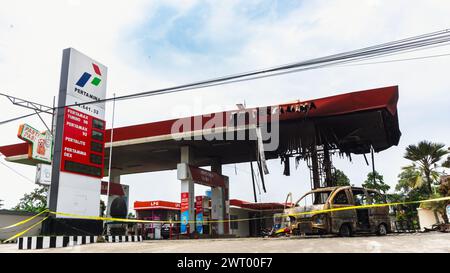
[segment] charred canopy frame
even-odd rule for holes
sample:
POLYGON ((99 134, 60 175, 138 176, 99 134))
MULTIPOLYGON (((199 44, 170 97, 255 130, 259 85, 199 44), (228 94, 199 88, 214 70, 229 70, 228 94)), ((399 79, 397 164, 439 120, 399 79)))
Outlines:
POLYGON ((275 152, 285 166, 284 171, 284 175, 290 175, 290 169, 289 158, 294 156, 297 163, 301 160, 305 160, 310 170, 311 189, 315 188, 335 186, 336 182, 335 169, 332 162, 332 156, 336 154, 340 156, 346 156, 351 162, 352 158, 352 154, 372 154, 372 169, 375 170, 373 153, 381 151, 398 144, 401 134, 399 129, 397 113, 393 114, 386 109, 378 109, 380 110, 363 111, 356 113, 325 117, 310 117, 306 114, 304 119, 282 124, 280 130, 284 132, 280 137, 280 146, 275 152))
MULTIPOLYGON (((179 150, 181 146, 193 146, 197 151, 195 166, 210 166, 211 158, 221 158, 222 164, 232 164, 256 161, 255 143, 253 139, 234 141, 239 138, 224 138, 212 141, 190 139, 178 140, 171 138, 174 126, 182 120, 194 125, 196 120, 200 120, 203 129, 213 118, 220 117, 225 122, 224 126, 231 127, 239 125, 240 132, 250 133, 250 116, 252 120, 255 113, 264 117, 276 114, 279 119, 279 146, 274 150, 264 152, 267 160, 281 158, 285 166, 284 171, 286 175, 290 174, 289 157, 295 157, 298 163, 300 159, 306 160, 312 168, 312 188, 333 184, 333 172, 332 159, 333 155, 346 156, 351 160, 352 154, 361 155, 382 151, 399 143, 400 134, 397 113, 397 104, 399 95, 398 86, 386 87, 341 94, 307 101, 297 101, 279 105, 220 112, 206 115, 189 117, 114 128, 114 135, 112 143, 117 142, 121 145, 114 144, 113 167, 119 175, 175 169, 179 160, 179 150), (266 115, 258 110, 262 108, 269 110, 266 115), (244 124, 236 124, 244 117, 244 124)), ((26 142, 0 147, 0 152, 11 162, 33 165, 37 163, 27 157, 28 146, 26 142)), ((222 131, 207 134, 226 136, 238 133, 234 131, 222 131)), ((190 136, 194 130, 189 125, 179 132, 190 136)), ((107 130, 106 137, 110 136, 112 130, 107 130)), ((105 149, 105 157, 109 156, 109 151, 105 149)))

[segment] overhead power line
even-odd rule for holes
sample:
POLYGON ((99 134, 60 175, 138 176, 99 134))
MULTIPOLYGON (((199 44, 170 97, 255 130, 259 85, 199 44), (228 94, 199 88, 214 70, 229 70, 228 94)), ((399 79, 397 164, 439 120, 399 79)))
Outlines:
MULTIPOLYGON (((267 77, 302 71, 310 69, 320 68, 344 62, 356 61, 360 61, 370 57, 381 57, 388 54, 397 53, 408 50, 421 48, 424 49, 431 46, 442 45, 448 45, 450 41, 450 29, 441 31, 430 33, 395 41, 346 52, 294 63, 258 70, 231 75, 172 87, 159 89, 115 97, 116 101, 170 93, 189 90, 227 83, 227 82, 239 79, 243 79, 243 81, 258 79, 262 78, 257 76, 269 74, 267 77), (289 71, 285 73, 275 73, 289 71)), ((95 104, 95 103, 111 101, 113 98, 96 101, 83 103, 77 105, 95 104)))
POLYGON ((424 56, 407 58, 399 59, 388 60, 375 62, 371 62, 359 63, 347 65, 345 66, 357 66, 368 65, 379 64, 388 63, 401 62, 415 60, 421 60, 435 58, 442 57, 446 57, 450 56, 450 53, 446 54, 441 54, 424 56))
POLYGON ((1 125, 14 121, 22 119, 28 117, 33 116, 38 114, 38 112, 33 113, 24 115, 23 115, 13 118, 6 120, 0 122, 0 126, 1 125))
MULTIPOLYGON (((60 108, 93 104, 104 102, 126 100, 185 91, 215 86, 259 79, 304 71, 308 70, 324 68, 333 66, 358 62, 366 60, 389 56, 415 51, 450 45, 450 30, 446 29, 441 31, 434 32, 376 45, 346 52, 313 59, 276 66, 268 68, 250 71, 211 79, 182 85, 142 92, 89 102, 74 104, 55 108, 60 108)), ((18 119, 36 114, 26 115, 13 119, 1 122, 0 125, 18 119)))

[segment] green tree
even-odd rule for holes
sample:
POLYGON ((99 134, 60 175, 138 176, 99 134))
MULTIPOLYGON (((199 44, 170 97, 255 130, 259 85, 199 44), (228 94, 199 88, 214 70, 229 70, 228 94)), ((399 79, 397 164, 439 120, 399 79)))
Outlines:
POLYGON ((446 168, 450 168, 450 156, 448 156, 446 161, 442 164, 442 167, 446 168))
MULTIPOLYGON (((447 201, 443 201, 428 203, 423 203, 425 204, 429 204, 433 206, 432 209, 440 213, 442 217, 447 225, 449 223, 449 219, 446 212, 446 206, 450 204, 450 200, 445 200, 447 201)), ((450 196, 450 177, 446 176, 441 178, 441 182, 439 187, 438 189, 438 193, 435 198, 450 196)))
POLYGON ((41 186, 35 189, 30 193, 25 194, 23 198, 22 197, 16 207, 12 208, 18 211, 37 212, 35 213, 40 212, 45 209, 46 209, 47 205, 47 196, 48 192, 47 187, 43 186, 41 186))
POLYGON ((338 169, 336 169, 332 176, 334 182, 336 186, 349 186, 350 184, 350 179, 346 176, 344 172, 338 169))
MULTIPOLYGON (((405 220, 415 222, 417 223, 418 219, 417 218, 417 209, 418 205, 416 204, 410 204, 406 205, 398 205, 393 207, 393 211, 395 212, 396 219, 397 221, 401 221, 405 220)), ((407 196, 405 194, 401 193, 392 193, 390 194, 386 194, 387 200, 390 203, 402 202, 406 201, 407 196)))
POLYGON ((3 206, 3 201, 5 200, 0 199, 0 210, 3 206))
MULTIPOLYGON (((420 172, 414 168, 402 168, 402 172, 398 176, 398 182, 395 188, 396 193, 388 195, 390 202, 404 202, 421 200, 429 198, 428 197, 427 189, 424 187, 417 187, 417 177, 420 177, 420 172)), ((419 206, 419 204, 409 204, 405 205, 401 205, 394 207, 397 212, 397 220, 402 220, 417 221, 417 209, 419 206)))
POLYGON ((450 176, 446 176, 441 178, 441 182, 438 191, 442 196, 450 196, 450 176))
POLYGON ((375 172, 372 172, 368 173, 367 178, 363 183, 362 186, 366 188, 373 189, 377 190, 384 194, 390 189, 390 186, 384 183, 384 180, 383 175, 379 174, 376 170, 375 172))
POLYGON ((414 167, 412 166, 402 167, 402 171, 398 176, 399 180, 395 188, 395 190, 401 192, 405 195, 407 195, 414 189, 418 189, 422 185, 422 181, 420 171, 419 171, 414 167))
POLYGON ((405 167, 416 170, 419 174, 416 179, 416 183, 415 186, 418 187, 426 186, 428 192, 428 196, 431 196, 433 193, 432 184, 438 182, 439 173, 436 171, 439 166, 438 162, 449 152, 444 149, 445 145, 440 143, 435 143, 428 141, 422 141, 415 145, 410 145, 406 147, 406 151, 404 157, 405 158, 413 162, 412 165, 405 167))

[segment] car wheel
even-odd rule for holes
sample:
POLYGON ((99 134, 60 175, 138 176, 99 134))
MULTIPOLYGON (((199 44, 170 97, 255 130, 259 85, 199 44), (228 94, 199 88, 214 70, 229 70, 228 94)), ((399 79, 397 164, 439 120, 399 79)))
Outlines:
POLYGON ((380 224, 377 229, 377 235, 382 236, 386 235, 387 233, 387 229, 385 224, 380 224))
POLYGON ((344 224, 342 225, 341 226, 339 231, 339 235, 342 237, 350 237, 352 235, 350 226, 348 224, 344 224))

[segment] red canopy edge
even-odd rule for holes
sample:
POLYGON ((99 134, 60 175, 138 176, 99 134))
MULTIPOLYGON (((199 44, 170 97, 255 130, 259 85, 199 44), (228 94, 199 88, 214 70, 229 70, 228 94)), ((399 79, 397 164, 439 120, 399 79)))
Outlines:
MULTIPOLYGON (((342 115, 351 113, 379 109, 387 109, 391 115, 395 116, 397 113, 397 104, 399 95, 397 86, 386 87, 361 91, 354 92, 300 102, 302 104, 314 103, 316 108, 311 110, 307 113, 308 117, 320 117, 342 115)), ((149 123, 122 127, 114 129, 114 142, 128 140, 150 137, 167 135, 171 134, 172 126, 178 119, 167 120, 149 123)), ((0 147, 0 153, 7 157, 20 155, 24 155, 28 153, 28 143, 19 143, 0 147)), ((192 117, 186 117, 186 119, 202 118, 202 124, 204 124, 215 116, 220 115, 237 112, 236 109, 231 111, 221 112, 192 117)), ((304 113, 288 113, 279 119, 283 120, 292 120, 306 117, 304 113)), ((280 107, 284 108, 295 104, 292 103, 288 104, 281 104, 273 107, 280 107)), ((109 140, 111 131, 109 128, 106 132, 106 139, 109 140)))
MULTIPOLYGON (((152 210, 161 209, 176 210, 180 210, 180 203, 160 200, 154 201, 134 201, 134 210, 152 210)), ((230 199, 230 206, 240 207, 241 208, 255 210, 279 210, 284 208, 284 204, 280 203, 253 203, 241 200, 235 199, 230 199)), ((290 205, 292 204, 287 204, 290 205)))
POLYGON ((134 209, 137 210, 150 210, 163 209, 176 210, 180 210, 180 203, 167 201, 157 200, 153 201, 135 201, 134 204, 134 209))

